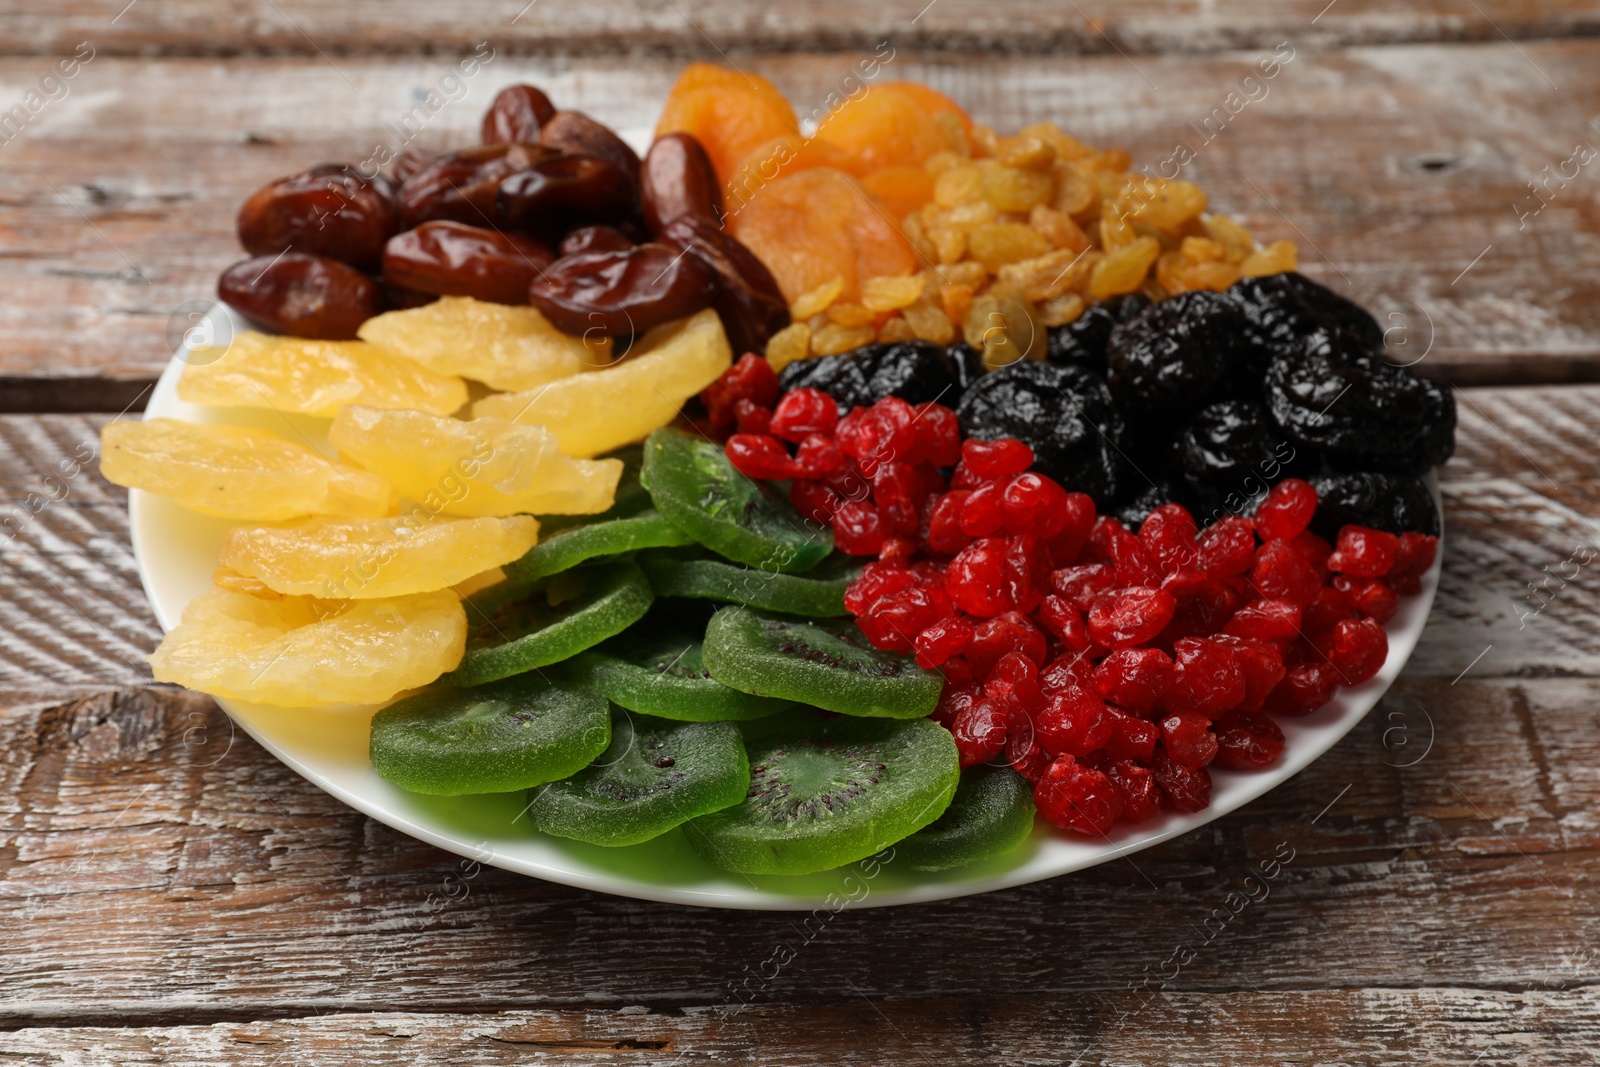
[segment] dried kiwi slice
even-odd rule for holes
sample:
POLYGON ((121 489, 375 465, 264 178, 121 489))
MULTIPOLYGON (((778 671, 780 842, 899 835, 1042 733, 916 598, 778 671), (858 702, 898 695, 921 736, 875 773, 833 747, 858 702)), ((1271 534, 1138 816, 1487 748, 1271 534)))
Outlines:
POLYGON ((522 557, 505 568, 511 579, 533 580, 567 570, 579 564, 598 557, 613 556, 643 549, 690 545, 693 539, 673 525, 653 509, 645 509, 631 516, 573 526, 558 530, 534 546, 522 557))
POLYGON ((693 820, 686 834, 696 851, 719 867, 746 874, 806 874, 867 858, 936 820, 949 804, 959 782, 958 755, 951 733, 929 720, 894 722, 838 718, 813 721, 747 744, 751 773, 750 787, 743 803, 693 820))
POLYGON ((628 628, 647 612, 654 597, 645 576, 635 563, 621 563, 564 571, 540 583, 504 582, 466 600, 469 629, 466 652, 458 668, 445 678, 454 685, 471 686, 504 678, 566 659, 628 628))
POLYGON ((804 572, 822 561, 833 550, 832 532, 807 521, 781 496, 769 486, 736 472, 716 443, 688 432, 669 427, 654 431, 645 442, 641 477, 660 513, 705 546, 727 558, 756 567, 788 573, 804 572))
POLYGON ((731 688, 713 679, 703 664, 701 639, 687 630, 646 623, 575 658, 570 666, 574 677, 604 693, 613 703, 630 710, 679 721, 713 721, 761 718, 794 707, 791 701, 747 694, 731 688))
POLYGON ((651 553, 639 560, 657 595, 711 599, 797 615, 827 617, 847 615, 843 597, 850 583, 861 574, 861 562, 838 553, 803 575, 784 574, 693 555, 663 552, 651 553))
POLYGON ((596 690, 555 683, 530 675, 471 689, 437 686, 391 705, 373 716, 369 756, 379 775, 410 791, 439 796, 513 791, 564 778, 585 767, 607 748, 611 735, 609 703, 596 690))
POLYGON ((978 765, 963 770, 954 798, 943 814, 934 822, 894 845, 896 863, 921 872, 948 870, 1015 849, 1025 841, 1032 830, 1035 810, 1030 782, 1008 766, 978 765))
POLYGON ((709 722, 681 723, 618 710, 612 716, 610 746, 593 764, 569 778, 541 787, 526 809, 535 827, 549 834, 604 846, 622 846, 649 840, 695 817, 741 803, 749 787, 750 773, 742 737, 734 724, 709 722))
POLYGON ((717 681, 746 693, 791 699, 847 715, 895 718, 915 718, 929 715, 937 705, 942 685, 940 674, 918 668, 911 658, 874 648, 854 624, 846 620, 810 620, 737 606, 720 609, 707 625, 703 654, 705 665, 717 681))

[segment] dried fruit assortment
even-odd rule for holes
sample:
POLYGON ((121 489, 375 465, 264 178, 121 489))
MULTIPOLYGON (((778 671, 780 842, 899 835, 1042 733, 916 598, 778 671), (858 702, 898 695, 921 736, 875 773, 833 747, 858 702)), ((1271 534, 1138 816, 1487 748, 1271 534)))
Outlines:
POLYGON ((894 845, 909 870, 945 871, 1017 850, 1043 818, 1083 837, 1210 804, 1211 766, 1243 771, 1274 764, 1286 745, 1277 718, 1309 714, 1384 667, 1387 623, 1434 562, 1440 522, 1422 475, 1450 456, 1455 421, 1451 394, 1382 360, 1382 333, 1367 312, 1297 274, 1289 241, 1262 248, 1190 183, 1133 174, 1126 152, 1091 148, 1048 123, 1002 137, 926 86, 885 82, 832 110, 808 136, 780 92, 763 78, 695 63, 674 84, 643 158, 605 126, 523 84, 500 91, 483 120, 481 145, 443 154, 408 149, 385 176, 330 164, 272 182, 248 198, 237 221, 247 259, 223 272, 218 295, 260 331, 189 355, 177 391, 190 402, 284 419, 287 433, 159 419, 105 429, 106 477, 242 523, 224 535, 213 582, 151 657, 157 679, 282 707, 395 702, 372 718, 372 765, 399 788, 439 796, 529 790, 526 815, 545 834, 616 848, 674 833, 711 864, 745 874, 800 874, 849 864, 894 845), (327 455, 304 434, 305 420, 326 420, 327 455))

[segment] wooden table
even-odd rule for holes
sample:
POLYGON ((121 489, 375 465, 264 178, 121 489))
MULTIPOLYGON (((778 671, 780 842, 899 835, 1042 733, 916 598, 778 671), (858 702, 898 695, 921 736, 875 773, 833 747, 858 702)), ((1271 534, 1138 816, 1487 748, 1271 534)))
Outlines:
POLYGON ((1600 377, 1600 161, 1553 180, 1578 145, 1600 145, 1600 11, 1591 0, 1425 0, 1402 7, 1379 0, 1039 0, 745 5, 726 0, 333 4, 311 0, 11 0, 0 13, 0 112, 44 84, 43 102, 0 147, 0 679, 0 1062, 140 1064, 615 1063, 1594 1063, 1600 1044, 1600 625, 1591 558, 1596 537, 1600 377), (1293 49, 1278 76, 1201 149, 1188 174, 1265 239, 1299 240, 1306 272, 1371 306, 1423 372, 1460 385, 1460 446, 1442 475, 1448 542, 1443 583, 1424 641, 1390 696, 1343 744, 1281 789, 1181 840, 1071 877, 946 904, 840 913, 746 1004, 736 990, 778 946, 804 940, 792 916, 691 910, 602 896, 469 866, 343 808, 240 736, 207 698, 152 685, 142 659, 160 636, 134 574, 123 493, 100 480, 92 459, 100 426, 141 406, 188 301, 207 299, 219 269, 238 256, 230 222, 241 198, 264 179, 328 159, 356 159, 482 41, 494 57, 419 137, 434 146, 466 144, 492 91, 525 78, 619 126, 645 126, 684 57, 727 59, 769 75, 807 111, 883 40, 895 50, 889 76, 929 81, 998 127, 1056 118, 1082 137, 1158 161, 1205 123, 1262 54, 1293 49), (1234 913, 1228 902, 1253 868, 1293 852, 1270 895, 1234 913), (78 54, 74 78, 41 84, 62 57, 78 54))

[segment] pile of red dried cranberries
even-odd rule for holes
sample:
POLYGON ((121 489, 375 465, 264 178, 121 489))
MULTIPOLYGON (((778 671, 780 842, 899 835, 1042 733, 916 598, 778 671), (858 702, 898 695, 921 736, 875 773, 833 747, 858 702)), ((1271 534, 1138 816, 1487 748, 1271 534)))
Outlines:
POLYGON ((1373 678, 1387 658, 1386 624, 1434 561, 1437 538, 1345 525, 1332 545, 1308 529, 1318 502, 1314 488, 1297 478, 1277 483, 1251 517, 1228 515, 1202 530, 1178 503, 1160 507, 1134 532, 1096 510, 1093 500, 1032 471, 1033 451, 1019 440, 962 440, 953 410, 889 397, 840 417, 834 398, 814 389, 794 389, 777 401, 777 383, 765 361, 747 355, 704 395, 710 430, 727 436, 726 455, 736 468, 752 478, 787 481, 796 509, 833 529, 837 548, 849 554, 878 557, 849 588, 845 604, 874 646, 914 655, 919 666, 941 671, 947 681, 935 719, 952 731, 964 767, 1003 758, 1032 782, 1039 811, 1055 825, 1101 837, 1119 822, 1139 823, 1167 807, 1190 813, 1209 806, 1212 763, 1235 770, 1264 767, 1279 759, 1286 742, 1273 716, 1304 716, 1326 705, 1337 688, 1373 678))

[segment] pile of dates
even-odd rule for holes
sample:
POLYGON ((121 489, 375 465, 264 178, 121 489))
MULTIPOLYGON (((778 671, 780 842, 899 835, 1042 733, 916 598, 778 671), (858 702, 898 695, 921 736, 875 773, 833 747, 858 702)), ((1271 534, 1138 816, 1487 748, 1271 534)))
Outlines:
POLYGON ((1422 476, 1452 455, 1457 415, 1450 391, 1384 359, 1383 331, 1367 311, 1309 279, 1293 272, 1243 279, 1224 291, 1192 290, 1155 303, 1136 293, 1093 305, 1074 322, 1051 329, 1045 360, 1025 359, 984 375, 977 353, 962 342, 945 348, 922 342, 868 345, 853 352, 792 363, 778 377, 781 391, 810 386, 832 394, 843 411, 892 395, 956 407, 963 435, 984 440, 1017 438, 1033 448, 1039 471, 1094 498, 1100 508, 1134 527, 1159 505, 1180 502, 1205 523, 1248 511, 1269 487, 1292 475, 1309 480, 1319 493, 1318 533, 1331 538, 1343 524, 1438 535, 1440 518, 1422 476))
POLYGON ((411 147, 396 157, 391 174, 366 176, 352 165, 326 164, 269 183, 246 200, 236 221, 240 242, 251 257, 228 268, 219 279, 219 297, 260 329, 309 338, 350 339, 366 319, 386 309, 416 307, 444 295, 535 306, 563 332, 625 337, 715 306, 736 351, 763 350, 769 336, 789 323, 788 307, 770 273, 747 248, 723 230, 720 186, 705 150, 692 136, 679 133, 658 138, 642 160, 616 133, 580 111, 558 110, 540 89, 516 84, 498 93, 482 122, 482 145, 439 156, 411 147))

